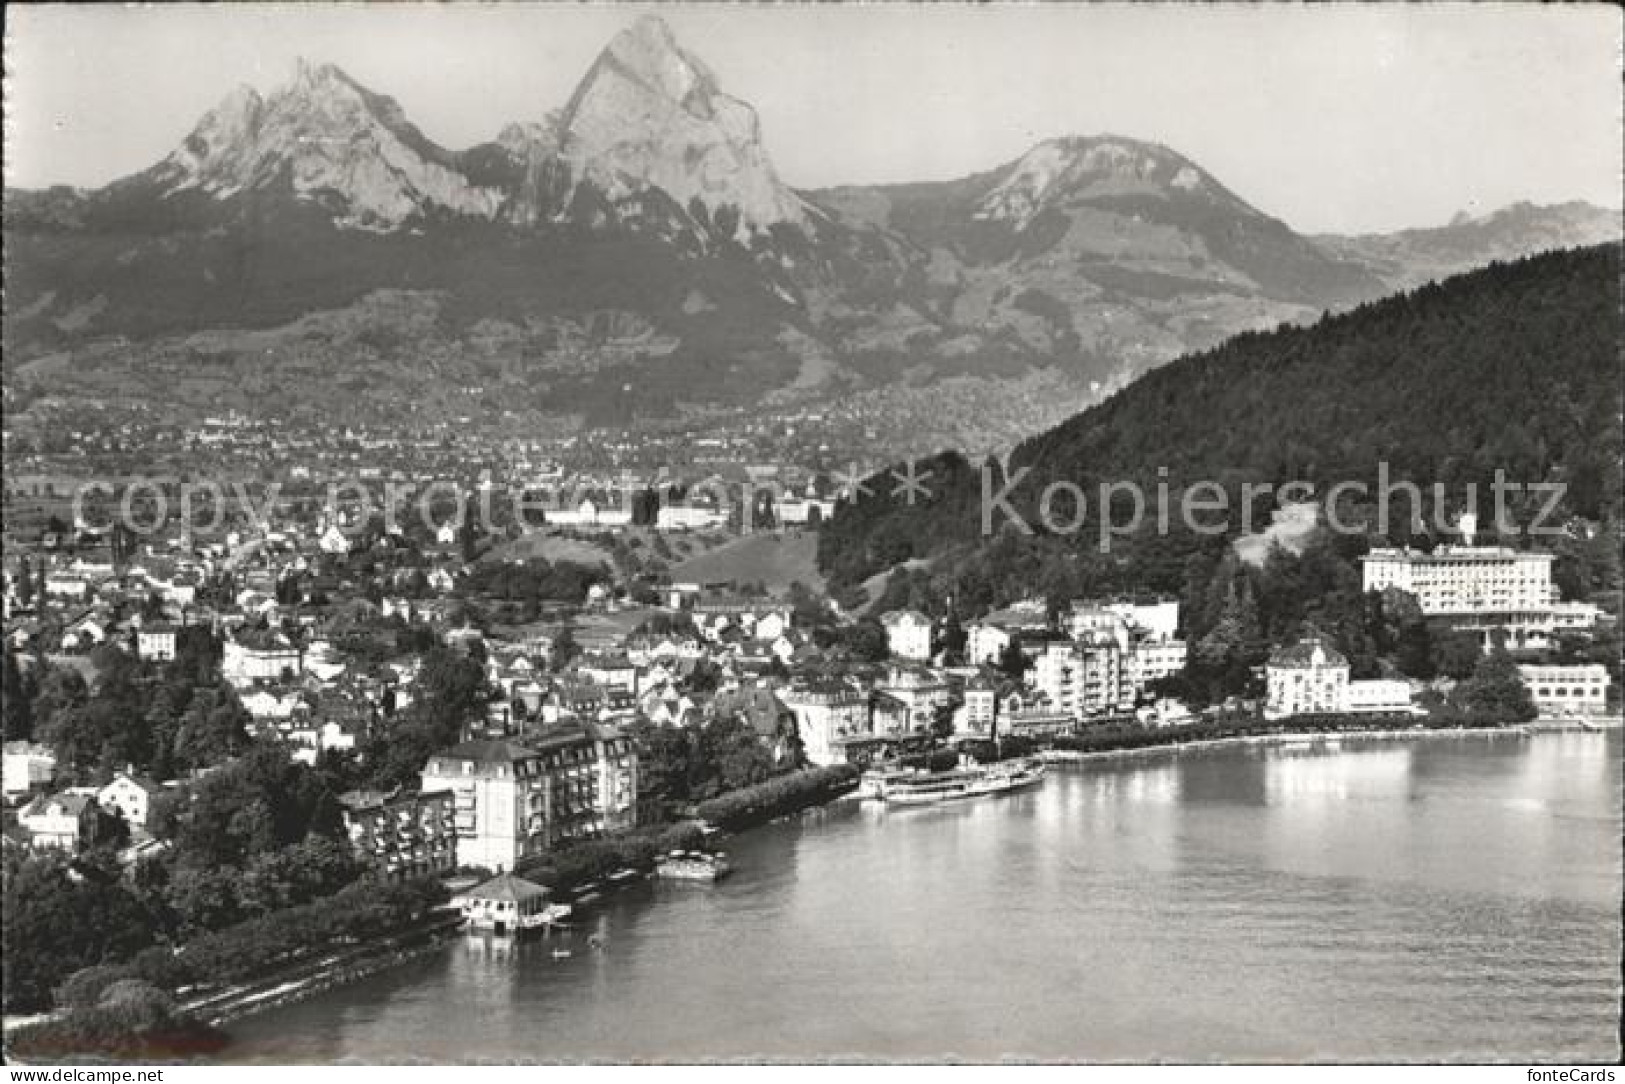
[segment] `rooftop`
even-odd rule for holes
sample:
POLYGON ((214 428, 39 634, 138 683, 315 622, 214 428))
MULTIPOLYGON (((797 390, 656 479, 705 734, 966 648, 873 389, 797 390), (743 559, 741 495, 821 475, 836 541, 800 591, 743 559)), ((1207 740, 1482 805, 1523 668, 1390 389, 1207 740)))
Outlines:
POLYGON ((1326 641, 1318 638, 1305 638, 1294 644, 1278 648, 1271 655, 1268 662, 1269 667, 1288 668, 1307 668, 1317 665, 1325 667, 1348 667, 1348 660, 1326 641))
POLYGON ((502 901, 517 903, 550 896, 550 889, 510 873, 504 873, 458 894, 465 898, 502 901))
POLYGON ((1418 563, 1425 563, 1449 560, 1454 561, 1503 561, 1513 559, 1536 561, 1554 561, 1554 555, 1540 552, 1516 550, 1506 546, 1463 546, 1443 545, 1430 552, 1426 552, 1405 547, 1377 547, 1359 558, 1362 562, 1376 560, 1401 560, 1418 563))

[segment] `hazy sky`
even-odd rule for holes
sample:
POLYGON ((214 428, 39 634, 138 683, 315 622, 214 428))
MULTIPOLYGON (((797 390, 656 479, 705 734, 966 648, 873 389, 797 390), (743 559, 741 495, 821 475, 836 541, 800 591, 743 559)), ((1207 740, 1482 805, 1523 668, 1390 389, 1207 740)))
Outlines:
MULTIPOLYGON (((950 178, 993 167, 1049 135, 1110 132, 1162 142, 1200 163, 1240 196, 1301 230, 1350 232, 1442 223, 1459 210, 1478 213, 1522 198, 1545 203, 1577 198, 1619 207, 1621 156, 1620 14, 1606 4, 1551 9, 1519 5, 1156 6, 1054 5, 694 5, 660 8, 682 44, 708 61, 727 91, 757 107, 769 151, 784 180, 796 186, 950 178)), ((636 5, 221 5, 200 6, 12 5, 6 27, 6 184, 33 187, 54 183, 95 186, 150 165, 174 148, 206 110, 240 82, 268 91, 291 78, 295 57, 334 62, 372 89, 394 96, 428 137, 456 149, 489 139, 509 120, 537 118, 563 104, 605 41, 645 9, 636 5)))

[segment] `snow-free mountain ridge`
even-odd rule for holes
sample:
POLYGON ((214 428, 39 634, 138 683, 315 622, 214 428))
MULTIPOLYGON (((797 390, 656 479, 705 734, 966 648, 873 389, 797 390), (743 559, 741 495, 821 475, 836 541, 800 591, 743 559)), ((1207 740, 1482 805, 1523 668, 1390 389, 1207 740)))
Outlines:
MULTIPOLYGON (((363 303, 378 291, 408 291, 437 310, 431 336, 402 335, 392 365, 419 366, 470 341, 509 343, 511 378, 561 413, 612 402, 619 411, 662 413, 690 403, 755 401, 766 394, 815 399, 958 377, 995 382, 1049 373, 1089 400, 1177 356, 1245 331, 1298 322, 1492 260, 1619 237, 1619 214, 1580 204, 1514 208, 1428 230, 1373 237, 1308 237, 1250 204, 1177 150, 1118 134, 1044 140, 1016 159, 959 181, 795 191, 780 178, 764 145, 758 115, 655 16, 643 16, 609 41, 566 102, 538 103, 534 117, 493 121, 491 141, 457 151, 438 145, 415 127, 398 104, 331 65, 300 63, 291 81, 263 95, 249 86, 230 91, 160 163, 98 190, 7 191, 6 349, 24 359, 114 337, 161 344, 199 330, 289 327, 309 314, 365 308, 371 321, 396 308, 363 303), (585 328, 642 328, 608 347, 585 328)), ((309 383, 310 397, 324 405, 350 362, 338 348, 330 372, 309 383)))

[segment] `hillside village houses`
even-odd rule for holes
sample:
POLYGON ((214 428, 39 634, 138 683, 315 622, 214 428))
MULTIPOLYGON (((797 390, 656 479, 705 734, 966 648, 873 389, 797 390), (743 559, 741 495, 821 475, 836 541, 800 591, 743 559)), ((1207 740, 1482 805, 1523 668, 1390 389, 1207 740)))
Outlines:
POLYGON ((1302 714, 1330 713, 1342 710, 1349 671, 1347 659, 1328 644, 1317 638, 1302 641, 1273 651, 1266 666, 1267 687, 1265 717, 1274 718, 1302 714))
POLYGON ((1013 640, 1013 633, 1001 625, 988 622, 976 622, 966 628, 966 660, 973 665, 996 665, 1013 640))
POLYGON ((18 740, 3 743, 3 798, 9 803, 48 787, 55 777, 56 759, 50 747, 40 743, 18 740))
POLYGON ((993 665, 1012 642, 1018 639, 1021 634, 1045 631, 1049 628, 1048 608, 1044 599, 1026 599, 990 613, 983 618, 967 626, 966 659, 973 665, 993 665))
POLYGON ((36 849, 76 852, 93 842, 99 834, 102 812, 94 794, 77 791, 69 791, 54 795, 37 795, 17 811, 17 823, 20 830, 27 835, 30 845, 36 849))
POLYGON ((130 769, 126 769, 115 774, 112 780, 96 792, 96 798, 102 808, 122 818, 132 830, 143 831, 149 827, 153 801, 165 790, 162 785, 130 769))
POLYGON ((247 686, 260 681, 273 681, 298 675, 303 669, 303 652, 286 634, 279 631, 246 631, 227 640, 223 648, 222 673, 227 680, 238 686, 247 686))
POLYGON ((174 660, 176 652, 176 626, 167 622, 159 621, 148 624, 144 623, 137 630, 137 656, 142 659, 163 662, 174 660))

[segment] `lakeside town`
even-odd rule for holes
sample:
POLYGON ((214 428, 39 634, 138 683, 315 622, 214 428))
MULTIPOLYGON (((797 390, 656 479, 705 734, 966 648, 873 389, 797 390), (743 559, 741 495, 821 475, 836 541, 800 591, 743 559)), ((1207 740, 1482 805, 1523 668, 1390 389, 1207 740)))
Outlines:
MULTIPOLYGON (((974 612, 945 597, 923 609, 890 604, 918 587, 906 573, 838 601, 807 581, 681 580, 679 546, 717 569, 742 547, 804 550, 839 498, 764 486, 755 533, 742 535, 724 512, 673 499, 675 485, 630 512, 586 498, 531 529, 514 522, 481 536, 471 516, 387 524, 383 514, 289 498, 261 522, 239 510, 211 537, 176 522, 145 536, 50 518, 28 535, 7 534, 5 581, 5 843, 11 893, 6 1002, 10 1014, 81 1008, 112 983, 140 977, 219 1019, 252 1007, 265 986, 339 942, 307 931, 296 919, 388 885, 386 915, 349 915, 342 940, 370 939, 369 966, 383 966, 407 930, 443 929, 447 918, 507 934, 555 920, 666 860, 712 862, 716 835, 845 795, 880 797, 912 777, 921 799, 979 793, 989 768, 1226 737, 1476 727, 1608 727, 1618 720, 1617 617, 1591 602, 1561 599, 1550 553, 1479 542, 1472 514, 1432 550, 1374 546, 1358 557, 1361 596, 1393 626, 1389 642, 1363 675, 1313 621, 1262 650, 1231 695, 1215 701, 1190 682, 1190 670, 1262 634, 1250 598, 1227 597, 1210 631, 1193 645, 1180 598, 1030 597, 974 612)), ((7 501, 36 501, 38 490, 17 485, 7 501)), ((1302 508, 1277 521, 1305 525, 1302 508)))
POLYGON ((1621 400, 1620 13, 1586 5, 632 4, 25 5, 8 22, 0 457, 0 1053, 38 1078, 153 1080, 267 1065, 461 1065, 1092 1064, 1190 1074, 1216 1064, 1582 1064, 1620 1059, 1625 701, 1625 400, 1621 400))

